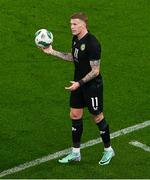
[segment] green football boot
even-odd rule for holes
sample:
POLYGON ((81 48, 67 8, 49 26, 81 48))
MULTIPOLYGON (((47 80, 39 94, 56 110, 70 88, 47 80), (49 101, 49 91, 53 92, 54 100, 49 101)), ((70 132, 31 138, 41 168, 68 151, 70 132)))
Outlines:
POLYGON ((67 155, 67 156, 63 158, 58 160, 59 163, 68 163, 72 161, 80 161, 81 159, 81 155, 82 154, 78 153, 71 152, 71 153, 67 155))
POLYGON ((115 156, 114 150, 113 149, 109 151, 104 151, 103 154, 102 158, 99 162, 100 165, 105 165, 109 164, 109 163, 111 160, 113 156, 115 156))

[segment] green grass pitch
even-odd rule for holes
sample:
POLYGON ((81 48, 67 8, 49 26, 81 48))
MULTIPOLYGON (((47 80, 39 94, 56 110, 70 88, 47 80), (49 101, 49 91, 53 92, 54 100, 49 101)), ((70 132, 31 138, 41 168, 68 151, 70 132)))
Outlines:
MULTIPOLYGON (((68 52, 71 50, 71 37, 69 17, 72 13, 79 11, 85 11, 89 17, 89 29, 100 41, 102 45, 102 57, 101 70, 104 80, 104 110, 106 118, 109 123, 112 132, 150 119, 149 108, 149 94, 150 85, 149 80, 150 70, 149 61, 150 53, 149 49, 150 41, 150 0, 41 0, 0 0, 0 107, 0 172, 28 161, 71 147, 71 135, 69 115, 69 93, 65 91, 64 87, 68 85, 71 79, 72 81, 74 68, 72 63, 68 63, 45 54, 36 48, 34 41, 34 34, 38 29, 45 28, 53 32, 54 38, 53 47, 58 50, 68 52)), ((102 143, 82 150, 82 161, 79 163, 73 163, 69 165, 61 165, 55 160, 3 177, 4 178, 24 178, 28 179, 33 178, 57 178, 89 178, 93 179, 114 178, 150 178, 149 170, 150 164, 149 162, 150 154, 145 151, 129 145, 129 141, 135 139, 150 146, 149 135, 149 127, 112 140, 112 144, 116 152, 116 156, 112 161, 110 165, 103 167, 98 166, 98 162, 101 157, 103 149, 102 143)), ((91 120, 89 113, 85 109, 84 120, 84 131, 82 142, 97 138, 99 136, 97 128, 91 120)))

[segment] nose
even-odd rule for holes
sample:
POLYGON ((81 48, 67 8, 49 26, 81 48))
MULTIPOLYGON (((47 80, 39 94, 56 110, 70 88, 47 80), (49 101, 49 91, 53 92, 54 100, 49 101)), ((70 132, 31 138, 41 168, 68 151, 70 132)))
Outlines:
POLYGON ((73 29, 73 25, 71 25, 71 29, 73 29))
POLYGON ((72 22, 71 27, 72 30, 75 26, 72 22))

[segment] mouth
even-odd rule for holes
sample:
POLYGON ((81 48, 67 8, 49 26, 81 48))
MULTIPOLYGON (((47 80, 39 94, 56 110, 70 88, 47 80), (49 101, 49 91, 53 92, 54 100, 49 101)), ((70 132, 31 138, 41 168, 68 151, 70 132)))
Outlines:
POLYGON ((73 32, 71 33, 76 33, 76 31, 74 30, 70 30, 73 32))

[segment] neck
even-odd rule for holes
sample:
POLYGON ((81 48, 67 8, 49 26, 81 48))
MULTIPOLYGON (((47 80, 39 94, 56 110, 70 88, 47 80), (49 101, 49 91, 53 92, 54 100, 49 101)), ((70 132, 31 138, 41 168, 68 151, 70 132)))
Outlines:
POLYGON ((88 32, 86 28, 85 30, 84 30, 80 33, 77 35, 78 39, 79 40, 85 36, 88 32))

